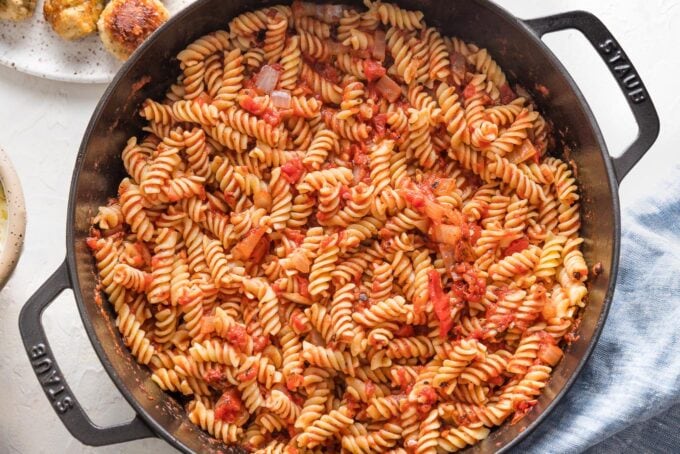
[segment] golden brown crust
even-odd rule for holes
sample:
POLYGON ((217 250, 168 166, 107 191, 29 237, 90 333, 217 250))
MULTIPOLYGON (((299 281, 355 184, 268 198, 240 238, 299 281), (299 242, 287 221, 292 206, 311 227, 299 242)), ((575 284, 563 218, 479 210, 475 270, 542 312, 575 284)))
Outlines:
POLYGON ((126 58, 154 31, 168 19, 169 13, 162 4, 156 0, 112 0, 106 7, 100 18, 98 25, 105 45, 113 54, 122 59, 126 58))
POLYGON ((0 0, 0 19, 5 20, 19 21, 27 19, 33 15, 36 5, 36 0, 0 0))
POLYGON ((57 34, 66 39, 72 40, 82 38, 95 32, 97 28, 97 20, 101 13, 103 8, 103 0, 45 0, 43 8, 43 12, 45 19, 52 27, 57 34))

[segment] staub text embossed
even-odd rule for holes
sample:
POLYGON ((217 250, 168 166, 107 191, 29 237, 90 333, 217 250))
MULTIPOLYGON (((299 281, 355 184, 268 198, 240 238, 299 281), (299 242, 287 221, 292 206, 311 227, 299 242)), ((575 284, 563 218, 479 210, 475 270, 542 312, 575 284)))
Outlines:
POLYGON ((44 343, 40 343, 31 347, 30 352, 31 364, 42 386, 48 395, 55 409, 61 414, 66 413, 69 409, 73 408, 73 399, 66 390, 63 384, 63 380, 58 371, 54 366, 55 362, 50 352, 44 343))
POLYGON ((621 86, 625 88, 628 96, 635 104, 644 102, 647 98, 644 87, 643 88, 639 77, 635 70, 619 47, 617 42, 610 37, 599 44, 598 47, 601 53, 607 56, 607 63, 616 75, 620 82, 621 86))

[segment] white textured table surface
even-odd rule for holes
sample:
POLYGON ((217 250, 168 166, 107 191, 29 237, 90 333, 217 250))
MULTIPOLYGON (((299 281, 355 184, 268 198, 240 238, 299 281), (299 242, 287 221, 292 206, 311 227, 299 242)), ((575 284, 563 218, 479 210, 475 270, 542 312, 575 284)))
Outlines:
MULTIPOLYGON (((89 118, 105 87, 66 84, 37 79, 0 66, 0 145, 12 158, 23 183, 28 215, 28 225, 23 255, 13 276, 0 295, 0 395, 4 410, 0 414, 0 453, 83 452, 170 452, 169 446, 161 440, 145 440, 102 448, 85 447, 71 437, 55 414, 39 386, 24 352, 17 325, 20 307, 61 263, 65 255, 65 228, 68 191, 77 149, 89 118)), ((680 22, 680 3, 667 0, 619 2, 612 0, 593 2, 585 0, 531 2, 527 0, 502 0, 501 4, 519 17, 530 18, 580 8, 595 13, 609 28, 635 64, 655 102, 662 124, 660 137, 650 152, 627 177, 620 191, 623 206, 644 193, 648 182, 667 172, 671 163, 680 162, 678 151, 680 139, 676 121, 680 116, 680 100, 676 80, 680 70, 680 59, 677 55, 680 39, 671 26, 680 22)), ((45 312, 43 320, 56 357, 72 389, 94 422, 104 426, 132 419, 133 413, 103 370, 85 334, 70 291, 66 291, 45 312)), ((636 128, 623 97, 595 52, 578 33, 570 31, 547 36, 546 41, 569 70, 591 104, 612 153, 618 154, 636 135, 636 128)))

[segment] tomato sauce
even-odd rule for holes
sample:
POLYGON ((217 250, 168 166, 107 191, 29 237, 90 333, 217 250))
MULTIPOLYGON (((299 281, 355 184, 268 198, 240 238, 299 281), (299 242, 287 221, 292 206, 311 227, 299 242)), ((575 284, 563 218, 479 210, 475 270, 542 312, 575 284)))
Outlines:
POLYGON ((234 423, 242 413, 244 411, 244 407, 237 390, 232 389, 224 392, 216 404, 214 412, 215 418, 228 423, 234 423))

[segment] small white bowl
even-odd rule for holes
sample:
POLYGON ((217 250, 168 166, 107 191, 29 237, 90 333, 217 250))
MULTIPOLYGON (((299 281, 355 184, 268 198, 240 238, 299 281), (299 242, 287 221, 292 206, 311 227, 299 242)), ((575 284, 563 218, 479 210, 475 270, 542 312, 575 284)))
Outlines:
POLYGON ((24 242, 26 222, 26 212, 22 186, 17 174, 9 158, 4 151, 0 148, 0 183, 4 191, 7 205, 7 216, 6 225, 2 225, 2 220, 0 220, 0 230, 6 228, 4 242, 0 251, 0 289, 3 287, 11 275, 18 262, 24 242))

